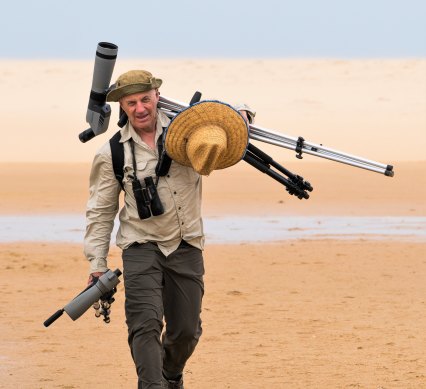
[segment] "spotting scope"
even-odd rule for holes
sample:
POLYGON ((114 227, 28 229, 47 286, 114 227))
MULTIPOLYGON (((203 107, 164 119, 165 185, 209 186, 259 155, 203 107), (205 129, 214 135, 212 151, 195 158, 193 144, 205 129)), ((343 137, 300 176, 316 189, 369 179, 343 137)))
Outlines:
POLYGON ((118 47, 114 44, 106 42, 100 42, 97 47, 90 95, 86 117, 86 121, 91 127, 79 134, 80 141, 84 143, 96 136, 105 132, 108 128, 111 112, 110 104, 106 104, 106 96, 108 92, 117 55, 118 47))
POLYGON ((59 318, 65 312, 70 316, 73 321, 77 320, 82 315, 94 304, 98 302, 99 299, 107 299, 112 302, 111 298, 116 289, 116 287, 120 281, 118 277, 123 273, 118 269, 113 271, 109 270, 104 274, 90 284, 79 294, 64 307, 56 312, 43 323, 46 328, 59 318))

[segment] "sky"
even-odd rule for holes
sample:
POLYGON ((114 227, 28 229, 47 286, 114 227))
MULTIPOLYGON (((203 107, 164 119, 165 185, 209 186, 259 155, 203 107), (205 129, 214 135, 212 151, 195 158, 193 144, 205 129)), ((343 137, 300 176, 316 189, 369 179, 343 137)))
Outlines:
POLYGON ((426 0, 183 0, 151 0, 101 1, 79 0, 68 1, 52 0, 6 1, 2 8, 0 59, 92 59, 97 42, 106 41, 118 44, 121 58, 266 58, 331 58, 421 58, 426 57, 426 0))

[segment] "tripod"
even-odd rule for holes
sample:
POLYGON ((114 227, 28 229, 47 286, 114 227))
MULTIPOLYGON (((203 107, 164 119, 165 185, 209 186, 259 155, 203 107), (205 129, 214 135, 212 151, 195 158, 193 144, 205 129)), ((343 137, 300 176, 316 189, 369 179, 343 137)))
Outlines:
MULTIPOLYGON (((290 195, 294 195, 301 199, 309 199, 309 194, 305 191, 312 191, 313 189, 309 182, 304 181, 303 177, 294 174, 276 162, 268 155, 250 143, 249 142, 243 159, 244 160, 255 168, 271 177, 286 187, 286 189, 290 195), (272 170, 271 166, 278 170, 279 172, 272 170), (287 178, 280 174, 281 173, 288 177, 287 178)), ((166 115, 172 118, 180 111, 188 106, 183 103, 179 103, 160 96, 159 107, 166 115)), ((201 96, 200 92, 196 92, 191 100, 190 105, 194 104, 200 100, 201 96)))
POLYGON ((255 125, 250 125, 250 138, 279 146, 296 151, 296 156, 299 160, 303 158, 302 153, 305 153, 361 168, 383 174, 386 176, 393 177, 394 173, 392 165, 388 165, 377 162, 345 153, 339 151, 306 141, 303 137, 294 138, 271 130, 262 128, 255 125))
MULTIPOLYGON (((300 136, 297 138, 288 136, 278 132, 260 127, 256 125, 250 124, 249 126, 250 132, 249 136, 252 139, 275 145, 292 150, 296 151, 296 157, 302 160, 304 153, 346 164, 356 167, 383 174, 389 177, 393 177, 394 173, 392 165, 388 165, 360 157, 345 153, 329 148, 327 148, 322 145, 309 142, 300 136)), ((160 96, 158 108, 171 118, 172 118, 180 111, 188 107, 188 104, 183 103, 160 96)))

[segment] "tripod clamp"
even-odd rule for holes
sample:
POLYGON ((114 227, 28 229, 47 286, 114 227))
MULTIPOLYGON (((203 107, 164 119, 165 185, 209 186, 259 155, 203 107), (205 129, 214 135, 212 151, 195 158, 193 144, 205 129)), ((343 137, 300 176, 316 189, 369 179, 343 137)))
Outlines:
POLYGON ((303 137, 299 136, 297 140, 295 150, 297 154, 296 153, 296 158, 301 159, 303 159, 302 153, 303 151, 304 143, 305 139, 303 137))

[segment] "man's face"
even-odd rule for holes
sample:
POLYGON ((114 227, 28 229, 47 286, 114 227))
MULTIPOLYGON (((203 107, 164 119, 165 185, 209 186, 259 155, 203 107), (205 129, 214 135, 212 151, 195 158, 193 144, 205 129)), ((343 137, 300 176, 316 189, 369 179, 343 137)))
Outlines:
POLYGON ((150 91, 138 93, 126 96, 120 99, 120 105, 127 115, 130 122, 136 131, 137 130, 147 132, 151 132, 156 130, 156 117, 157 113, 156 110, 159 99, 159 94, 158 90, 150 90, 150 91))

